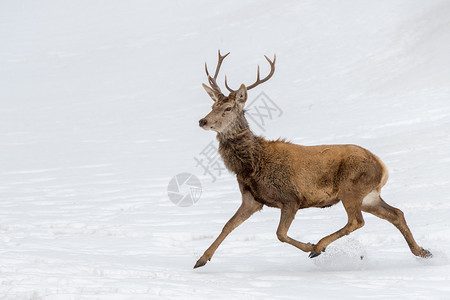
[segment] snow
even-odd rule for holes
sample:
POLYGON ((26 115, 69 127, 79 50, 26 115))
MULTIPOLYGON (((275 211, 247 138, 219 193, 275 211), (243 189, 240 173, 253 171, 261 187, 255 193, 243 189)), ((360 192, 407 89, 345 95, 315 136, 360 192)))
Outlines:
MULTIPOLYGON (((450 3, 444 0, 318 1, 131 1, 3 1, 0 6, 0 299, 147 299, 156 298, 237 299, 282 298, 448 299, 450 291, 450 266, 448 261, 450 242, 450 55, 450 3), (219 82, 222 86, 225 73, 232 87, 255 80, 257 63, 263 75, 269 68, 263 56, 277 54, 277 68, 273 79, 249 93, 250 101, 263 92, 282 110, 282 115, 269 120, 262 129, 252 123, 253 130, 273 140, 281 136, 299 144, 351 143, 366 147, 383 159, 391 174, 382 196, 387 202, 403 210, 417 242, 434 253, 433 259, 418 259, 411 254, 401 234, 391 224, 365 213, 366 226, 330 245, 325 253, 315 259, 276 239, 279 210, 268 208, 250 218, 226 239, 210 262, 200 269, 191 269, 240 204, 240 194, 233 175, 225 172, 213 182, 193 160, 216 137, 198 128, 198 120, 209 112, 211 100, 200 85, 205 82, 204 61, 212 68, 216 63, 217 49, 231 53, 224 62, 219 82), (166 188, 174 175, 188 171, 202 180, 201 198, 191 207, 178 207, 169 200, 166 188)), ((288 234, 304 242, 314 242, 345 225, 346 216, 341 203, 331 208, 300 210, 288 234)))

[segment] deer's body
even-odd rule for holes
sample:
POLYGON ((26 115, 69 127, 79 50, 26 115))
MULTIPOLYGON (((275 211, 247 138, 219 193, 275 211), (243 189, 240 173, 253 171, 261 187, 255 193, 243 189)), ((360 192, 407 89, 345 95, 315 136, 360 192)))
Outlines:
POLYGON ((215 81, 222 61, 226 56, 221 56, 219 51, 219 61, 214 78, 208 76, 212 89, 204 85, 205 89, 215 102, 212 111, 199 123, 202 128, 216 131, 219 142, 219 152, 227 168, 236 174, 242 196, 242 204, 233 217, 227 222, 220 235, 197 262, 194 268, 202 266, 210 259, 219 245, 232 230, 265 205, 281 209, 281 219, 276 233, 281 242, 286 242, 306 252, 310 252, 310 257, 317 257, 331 242, 365 225, 361 211, 369 212, 394 224, 404 236, 413 254, 423 257, 430 257, 431 253, 417 245, 407 225, 402 212, 384 202, 380 196, 381 189, 387 181, 388 173, 384 163, 376 156, 367 150, 356 145, 336 145, 302 146, 281 140, 269 141, 252 133, 248 125, 243 108, 247 97, 247 90, 269 79, 274 71, 275 59, 272 63, 266 56, 272 68, 271 73, 264 80, 259 80, 259 67, 257 82, 247 88, 243 84, 236 92, 227 87, 231 92, 227 98, 221 92, 215 81), (316 244, 300 242, 289 237, 287 232, 298 210, 310 207, 327 207, 335 204, 342 201, 348 216, 348 222, 343 228, 323 238, 316 244))
POLYGON ((292 202, 298 209, 310 207, 328 207, 339 202, 338 196, 339 192, 357 181, 365 186, 361 192, 367 194, 371 191, 380 189, 387 178, 387 172, 381 160, 363 148, 353 145, 336 145, 302 146, 283 141, 268 141, 249 132, 237 144, 235 140, 219 141, 219 151, 228 169, 235 173, 238 181, 246 190, 250 191, 256 201, 268 206, 280 208, 285 204, 292 202))

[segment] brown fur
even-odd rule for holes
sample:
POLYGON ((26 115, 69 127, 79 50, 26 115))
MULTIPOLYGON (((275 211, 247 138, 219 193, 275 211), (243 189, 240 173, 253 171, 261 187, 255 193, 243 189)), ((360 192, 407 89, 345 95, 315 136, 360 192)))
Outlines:
POLYGON ((367 150, 356 145, 335 145, 303 146, 290 143, 283 140, 269 141, 253 134, 248 125, 243 107, 247 98, 247 90, 243 84, 238 91, 234 91, 227 97, 220 92, 204 86, 215 102, 210 114, 200 121, 200 127, 216 131, 219 144, 219 152, 227 168, 236 175, 242 195, 242 204, 234 216, 227 222, 220 235, 197 262, 194 268, 202 266, 210 259, 219 245, 232 230, 265 205, 282 209, 277 235, 281 242, 286 242, 306 252, 311 252, 310 257, 318 256, 333 241, 363 226, 364 222, 361 211, 369 212, 394 224, 404 236, 413 254, 423 257, 431 256, 430 252, 417 245, 408 227, 401 211, 386 204, 379 195, 388 177, 388 172, 383 162, 376 156, 367 150), (317 244, 299 242, 286 235, 298 209, 313 207, 323 208, 334 205, 341 200, 348 216, 348 222, 342 229, 321 239, 317 244))

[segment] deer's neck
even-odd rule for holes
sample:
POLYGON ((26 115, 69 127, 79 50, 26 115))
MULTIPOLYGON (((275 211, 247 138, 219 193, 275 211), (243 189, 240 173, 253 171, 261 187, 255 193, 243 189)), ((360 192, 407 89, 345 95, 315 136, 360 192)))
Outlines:
POLYGON ((239 120, 226 132, 217 134, 217 138, 219 142, 219 152, 222 157, 227 168, 238 175, 245 176, 250 176, 255 172, 263 153, 263 138, 254 135, 250 129, 246 119, 244 117, 239 120))

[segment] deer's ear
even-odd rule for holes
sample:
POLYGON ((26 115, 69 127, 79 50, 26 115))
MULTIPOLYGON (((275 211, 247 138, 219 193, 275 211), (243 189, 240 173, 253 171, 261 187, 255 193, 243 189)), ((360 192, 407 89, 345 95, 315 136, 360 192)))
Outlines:
POLYGON ((211 98, 212 98, 212 100, 216 102, 218 99, 218 93, 216 91, 204 84, 202 84, 203 87, 211 98))
POLYGON ((243 84, 241 84, 241 85, 237 91, 236 92, 236 100, 241 106, 245 106, 244 105, 247 99, 247 89, 245 85, 243 84))

